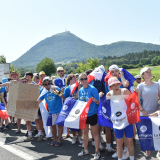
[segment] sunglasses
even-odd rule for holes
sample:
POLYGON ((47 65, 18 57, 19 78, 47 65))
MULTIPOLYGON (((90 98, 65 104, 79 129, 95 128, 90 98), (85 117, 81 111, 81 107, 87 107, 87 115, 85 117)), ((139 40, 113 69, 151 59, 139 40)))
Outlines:
POLYGON ((82 80, 87 80, 87 78, 82 78, 79 80, 84 81, 82 80))
POLYGON ((64 72, 64 70, 60 70, 57 72, 64 72))
POLYGON ((28 81, 22 81, 22 83, 28 83, 28 81))
POLYGON ((46 83, 48 84, 43 84, 46 86, 51 85, 51 83, 46 83))

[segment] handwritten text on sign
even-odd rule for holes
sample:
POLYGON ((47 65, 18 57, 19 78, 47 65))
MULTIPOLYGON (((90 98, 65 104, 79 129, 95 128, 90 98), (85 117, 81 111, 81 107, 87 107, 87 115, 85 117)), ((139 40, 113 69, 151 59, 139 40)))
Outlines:
POLYGON ((37 116, 37 113, 39 106, 37 101, 19 101, 19 99, 16 103, 16 111, 15 115, 17 118, 24 119, 28 121, 34 121, 36 116, 37 116))

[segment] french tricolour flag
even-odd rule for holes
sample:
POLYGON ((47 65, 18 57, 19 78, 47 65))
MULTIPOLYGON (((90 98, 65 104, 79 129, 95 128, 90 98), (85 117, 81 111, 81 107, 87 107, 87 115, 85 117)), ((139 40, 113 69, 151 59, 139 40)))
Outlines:
POLYGON ((65 101, 61 111, 59 115, 56 123, 57 125, 61 125, 66 127, 78 129, 84 129, 86 124, 87 117, 90 105, 92 101, 92 99, 91 99, 87 102, 80 101, 73 98, 72 97, 68 97, 65 101))
POLYGON ((113 96, 113 99, 108 100, 107 101, 105 96, 103 96, 100 100, 99 108, 98 113, 98 124, 101 126, 109 127, 119 129, 123 129, 128 125, 136 123, 140 121, 139 108, 138 93, 134 92, 128 97, 130 98, 126 99, 125 100, 126 96, 125 95, 119 96, 113 96))
POLYGON ((8 115, 5 107, 4 104, 0 103, 0 118, 4 119, 4 120, 8 119, 9 115, 8 115))
POLYGON ((96 80, 100 80, 101 81, 103 77, 104 72, 105 74, 105 69, 103 65, 100 66, 96 68, 94 68, 96 69, 92 71, 88 76, 88 83, 91 83, 91 81, 96 80))
POLYGON ((141 148, 141 150, 145 151, 148 150, 156 150, 160 151, 160 117, 140 117, 141 121, 141 122, 136 124, 139 140, 141 148))

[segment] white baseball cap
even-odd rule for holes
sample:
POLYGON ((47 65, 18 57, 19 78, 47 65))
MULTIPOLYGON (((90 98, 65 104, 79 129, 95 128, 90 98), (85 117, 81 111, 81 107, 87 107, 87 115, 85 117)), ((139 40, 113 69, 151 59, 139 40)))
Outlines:
POLYGON ((42 82, 42 86, 45 82, 50 81, 51 82, 52 81, 49 76, 48 76, 44 78, 42 82))
POLYGON ((140 74, 142 77, 142 74, 148 70, 149 68, 152 72, 153 68, 151 67, 145 67, 141 69, 140 74))
POLYGON ((136 78, 141 78, 141 76, 139 75, 137 75, 133 78, 138 79, 136 78))
POLYGON ((114 64, 113 66, 112 64, 109 68, 109 72, 110 71, 117 69, 119 70, 119 67, 118 66, 114 64))

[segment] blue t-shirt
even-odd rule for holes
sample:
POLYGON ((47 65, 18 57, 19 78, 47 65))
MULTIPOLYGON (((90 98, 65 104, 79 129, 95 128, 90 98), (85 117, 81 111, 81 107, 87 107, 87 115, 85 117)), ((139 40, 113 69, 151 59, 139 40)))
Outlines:
POLYGON ((71 96, 70 92, 71 94, 70 86, 67 86, 64 90, 63 95, 64 93, 64 98, 73 97, 75 97, 77 92, 77 89, 75 90, 72 96, 71 96))
MULTIPOLYGON (((47 92, 47 93, 40 97, 38 98, 41 100, 45 99, 46 102, 48 106, 49 112, 51 114, 53 114, 60 113, 60 112, 62 108, 62 98, 60 96, 56 95, 55 94, 51 92, 47 92)), ((57 86, 57 90, 61 90, 58 88, 57 86)))
MULTIPOLYGON (((6 104, 7 102, 7 95, 6 88, 5 87, 1 87, 1 93, 4 93, 4 97, 6 104)), ((1 103, 3 103, 2 98, 1 99, 1 103)))
POLYGON ((62 79, 58 77, 58 78, 55 79, 54 84, 60 88, 64 88, 66 85, 66 81, 67 75, 66 74, 64 78, 62 82, 62 79), (64 81, 64 82, 63 83, 63 81, 64 81))
POLYGON ((69 86, 65 88, 63 94, 64 94, 64 98, 73 97, 70 95, 71 91, 69 86))
MULTIPOLYGON (((88 102, 91 97, 93 97, 97 100, 99 100, 99 96, 98 91, 94 86, 90 85, 86 88, 84 88, 82 87, 79 91, 79 100, 83 101, 88 102)), ((89 117, 97 113, 98 113, 98 107, 99 105, 94 102, 92 102, 89 108, 88 117, 89 117)))

